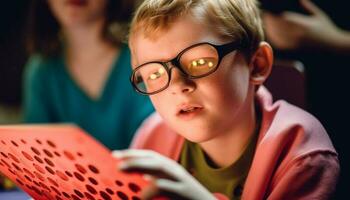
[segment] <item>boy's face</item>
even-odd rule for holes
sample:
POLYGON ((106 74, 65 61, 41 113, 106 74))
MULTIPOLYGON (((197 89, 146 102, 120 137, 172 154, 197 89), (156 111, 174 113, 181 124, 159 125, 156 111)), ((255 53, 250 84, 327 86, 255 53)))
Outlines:
MULTIPOLYGON (((248 109, 252 104, 252 94, 254 94, 254 88, 250 82, 250 71, 244 56, 236 51, 232 51, 223 58, 217 70, 213 73, 205 77, 197 79, 188 79, 181 75, 180 69, 174 68, 171 71, 171 77, 170 84, 168 88, 150 97, 157 111, 171 128, 189 140, 195 142, 203 142, 208 141, 218 136, 218 134, 226 134, 240 126, 247 115, 248 109)), ((209 42, 217 45, 226 43, 232 41, 221 41, 207 27, 195 22, 191 17, 187 16, 178 20, 172 25, 170 29, 157 35, 156 39, 145 38, 142 32, 139 31, 131 37, 131 43, 133 68, 150 61, 167 61, 173 58, 184 49, 194 44, 204 42, 209 42)))

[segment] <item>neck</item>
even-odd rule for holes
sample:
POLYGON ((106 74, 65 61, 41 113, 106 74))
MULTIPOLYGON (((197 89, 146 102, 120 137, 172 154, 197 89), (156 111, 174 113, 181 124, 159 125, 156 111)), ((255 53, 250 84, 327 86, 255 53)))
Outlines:
MULTIPOLYGON (((200 143, 201 147, 215 165, 219 167, 225 167, 230 165, 238 159, 246 148, 251 140, 252 136, 255 134, 256 124, 256 120, 255 107, 253 102, 247 102, 237 116, 246 116, 242 118, 238 117, 234 123, 239 125, 233 127, 225 133, 219 133, 220 137, 216 137, 216 138, 206 142, 200 143), (225 147, 223 148, 217 148, 219 147, 225 147)), ((254 96, 253 92, 250 94, 254 96)))
POLYGON ((104 23, 103 21, 98 21, 87 26, 68 27, 64 28, 63 31, 65 42, 65 52, 68 59, 73 58, 78 60, 88 58, 94 59, 107 51, 114 49, 114 47, 102 37, 102 30, 104 23))

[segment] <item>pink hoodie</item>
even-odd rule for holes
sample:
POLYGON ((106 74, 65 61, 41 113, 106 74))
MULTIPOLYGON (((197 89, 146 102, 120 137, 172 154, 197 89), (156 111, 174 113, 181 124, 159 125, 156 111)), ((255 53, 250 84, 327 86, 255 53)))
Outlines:
MULTIPOLYGON (((284 101, 278 101, 272 104, 272 97, 265 87, 260 87, 257 93, 257 98, 262 110, 262 122, 254 158, 245 183, 241 200, 258 200, 263 199, 276 200, 301 199, 314 200, 329 199, 332 193, 335 189, 339 172, 339 166, 337 154, 325 130, 318 120, 308 113, 284 101)), ((184 138, 170 129, 156 112, 146 120, 139 130, 132 144, 132 148, 143 149, 150 149, 158 152, 170 158, 178 161, 184 142, 184 138)), ((227 199, 224 195, 216 194, 217 199, 227 199)))

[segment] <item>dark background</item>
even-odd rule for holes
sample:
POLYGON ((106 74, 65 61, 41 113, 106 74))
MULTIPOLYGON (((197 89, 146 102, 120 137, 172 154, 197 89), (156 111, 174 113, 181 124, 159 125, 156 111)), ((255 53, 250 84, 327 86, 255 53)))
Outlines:
POLYGON ((25 33, 24 26, 27 15, 27 7, 29 1, 15 0, 9 1, 4 1, 0 7, 0 92, 0 103, 12 106, 19 106, 21 102, 21 76, 24 64, 26 60, 25 50, 23 46, 25 33))
MULTIPOLYGON (((348 141, 349 127, 349 95, 349 79, 350 55, 337 55, 315 50, 311 52, 286 52, 275 50, 277 58, 296 59, 302 61, 306 67, 307 93, 307 110, 317 117, 326 128, 338 152, 342 170, 334 199, 348 199, 350 180, 349 172, 350 170, 348 150, 350 145, 348 141)), ((27 14, 28 1, 18 0, 13 0, 9 1, 3 1, 0 10, 0 116, 11 118, 12 122, 0 117, 0 124, 9 122, 18 123, 20 108, 22 97, 22 76, 23 68, 27 58, 24 46, 24 38, 26 34, 25 25, 27 14), (13 118, 13 112, 15 112, 15 118, 13 118)), ((325 10, 338 26, 346 30, 350 30, 350 20, 349 9, 344 3, 344 1, 336 0, 328 1, 314 0, 315 3, 325 10)), ((287 9, 301 11, 296 5, 294 0, 262 0, 263 4, 266 8, 273 7, 274 11, 278 11, 278 9, 287 9)))

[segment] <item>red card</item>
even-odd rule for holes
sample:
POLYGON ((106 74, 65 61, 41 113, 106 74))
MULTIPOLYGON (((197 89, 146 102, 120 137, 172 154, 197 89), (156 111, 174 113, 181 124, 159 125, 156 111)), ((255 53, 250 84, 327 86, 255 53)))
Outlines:
POLYGON ((82 130, 72 125, 19 125, 15 126, 0 126, 0 172, 12 180, 22 189, 35 199, 40 200, 44 199, 57 200, 70 199, 77 200, 81 199, 94 200, 109 200, 113 199, 130 200, 136 200, 140 199, 140 190, 149 184, 143 179, 141 174, 127 173, 127 174, 117 170, 118 160, 112 156, 109 150, 82 130))

